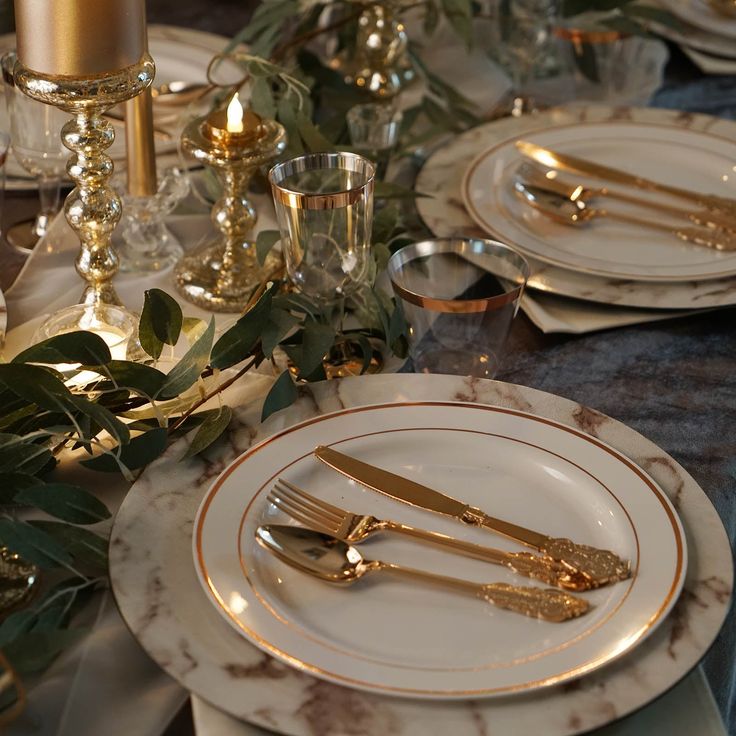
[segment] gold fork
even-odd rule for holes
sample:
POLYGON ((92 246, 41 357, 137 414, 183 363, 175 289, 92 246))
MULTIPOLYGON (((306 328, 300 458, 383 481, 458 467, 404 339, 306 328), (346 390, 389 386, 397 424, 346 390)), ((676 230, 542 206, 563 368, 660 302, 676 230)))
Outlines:
POLYGON ((464 555, 510 568, 513 572, 565 589, 579 591, 593 587, 586 576, 571 571, 551 558, 526 552, 511 553, 467 542, 436 532, 427 531, 389 520, 382 520, 370 515, 361 515, 347 511, 315 497, 283 478, 279 478, 267 496, 268 501, 296 521, 339 538, 352 544, 357 544, 380 532, 395 532, 438 545, 464 555))

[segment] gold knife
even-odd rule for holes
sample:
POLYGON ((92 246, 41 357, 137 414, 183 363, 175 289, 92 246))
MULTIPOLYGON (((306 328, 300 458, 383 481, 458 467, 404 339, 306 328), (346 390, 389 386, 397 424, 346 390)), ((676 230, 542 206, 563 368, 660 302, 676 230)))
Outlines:
POLYGON ((557 561, 573 572, 584 575, 591 583, 591 588, 626 579, 630 576, 630 564, 609 551, 575 543, 569 539, 552 537, 488 515, 480 509, 464 503, 416 482, 369 464, 325 446, 318 446, 313 453, 319 460, 346 476, 371 489, 413 506, 450 516, 472 526, 481 526, 533 548, 557 561))
POLYGON ((736 216, 736 200, 690 190, 658 182, 617 169, 584 159, 550 150, 527 141, 519 140, 515 144, 518 151, 525 157, 551 168, 557 168, 600 179, 636 187, 643 190, 659 192, 690 201, 693 201, 711 211, 736 216))

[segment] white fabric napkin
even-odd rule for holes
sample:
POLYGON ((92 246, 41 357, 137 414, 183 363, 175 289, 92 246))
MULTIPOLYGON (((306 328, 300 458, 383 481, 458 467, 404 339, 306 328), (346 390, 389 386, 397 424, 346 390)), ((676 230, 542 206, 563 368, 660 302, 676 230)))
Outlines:
MULTIPOLYGON (((545 333, 558 333, 581 334, 631 325, 670 319, 694 313, 693 310, 668 310, 635 308, 601 304, 536 292, 526 291, 522 299, 521 308, 533 323, 545 333)), ((699 313, 712 310, 695 310, 699 313)))

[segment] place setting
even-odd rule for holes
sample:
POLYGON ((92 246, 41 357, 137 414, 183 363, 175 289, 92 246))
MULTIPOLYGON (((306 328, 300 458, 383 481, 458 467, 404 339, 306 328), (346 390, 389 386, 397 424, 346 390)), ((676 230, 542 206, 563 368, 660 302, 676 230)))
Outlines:
POLYGON ((7 230, 0 266, 31 253, 0 295, 0 727, 17 736, 41 732, 221 736, 344 734, 414 736, 485 733, 722 735, 730 733, 733 689, 730 404, 733 392, 731 311, 736 302, 736 122, 704 114, 645 107, 654 89, 674 83, 663 42, 636 35, 679 14, 604 1, 582 11, 542 0, 449 7, 265 2, 237 9, 202 3, 76 1, 18 0, 0 39, 6 107, 0 126, 9 204, 35 216, 7 230), (550 107, 537 96, 544 85, 562 98, 550 107))
MULTIPOLYGON (((430 229, 438 235, 480 232, 512 243, 532 260, 528 312, 543 311, 537 319, 544 324, 545 294, 635 309, 623 313, 631 322, 667 316, 666 310, 710 308, 732 304, 734 295, 731 213, 705 201, 705 194, 728 198, 732 194, 730 157, 720 155, 736 130, 726 121, 700 116, 682 117, 667 111, 589 107, 560 109, 520 119, 515 129, 506 120, 480 127, 429 158, 417 181, 423 192, 445 194, 447 205, 435 207, 419 200, 417 208, 430 229), (690 189, 673 193, 666 189, 686 164, 690 189), (682 157, 683 147, 693 151, 692 158, 682 157), (622 171, 621 160, 636 162, 622 171)), ((573 301, 553 300, 552 304, 572 313, 588 308, 573 301)), ((616 324, 616 310, 608 308, 601 315, 601 325, 616 324)))

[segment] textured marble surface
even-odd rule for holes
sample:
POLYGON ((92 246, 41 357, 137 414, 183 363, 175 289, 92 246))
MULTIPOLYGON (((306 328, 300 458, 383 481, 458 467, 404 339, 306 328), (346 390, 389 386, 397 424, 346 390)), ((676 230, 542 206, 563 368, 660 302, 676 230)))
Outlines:
MULTIPOLYGON (((461 185, 464 174, 474 158, 492 145, 537 130, 573 122, 624 121, 663 123, 736 140, 736 123, 712 117, 677 111, 580 105, 557 109, 522 119, 505 119, 479 126, 455 138, 432 155, 424 165, 416 181, 416 189, 432 197, 417 200, 417 209, 428 228, 437 236, 471 235, 478 237, 489 237, 471 218, 464 207, 461 185)), ((532 274, 528 285, 544 292, 597 302, 632 307, 683 309, 704 308, 736 304, 736 277, 732 277, 698 282, 654 283, 597 277, 569 271, 531 259, 532 274)))
POLYGON ((611 419, 580 404, 510 384, 440 376, 384 375, 309 386, 295 406, 259 425, 260 399, 254 399, 271 379, 254 375, 229 400, 238 406, 228 434, 203 458, 182 462, 186 441, 177 442, 133 487, 116 517, 109 551, 114 594, 126 623, 153 659, 189 689, 232 715, 290 734, 368 734, 525 733, 544 733, 550 736, 585 732, 634 710, 669 688, 694 666, 714 639, 729 606, 732 582, 732 565, 729 545, 721 521, 705 494, 681 466, 649 440, 611 419), (484 402, 528 411, 583 430, 613 445, 651 474, 669 495, 685 523, 690 559, 685 591, 668 620, 637 651, 588 678, 532 695, 477 701, 445 703, 394 699, 346 689, 302 674, 266 656, 233 631, 209 602, 198 584, 191 559, 191 535, 193 516, 208 485, 231 460, 258 441, 289 424, 323 413, 361 404, 425 398, 484 402))

